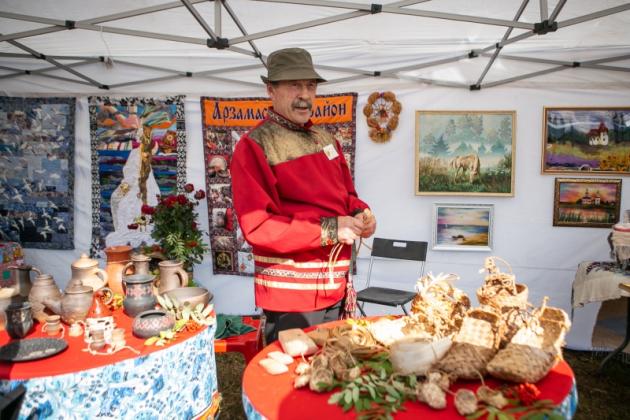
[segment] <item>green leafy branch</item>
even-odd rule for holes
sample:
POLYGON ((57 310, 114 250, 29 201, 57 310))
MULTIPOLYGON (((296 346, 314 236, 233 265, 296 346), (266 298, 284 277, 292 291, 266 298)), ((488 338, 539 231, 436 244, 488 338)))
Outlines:
POLYGON ((384 419, 393 419, 393 414, 404 409, 403 405, 405 401, 416 398, 415 391, 417 380, 416 375, 402 376, 392 375, 393 371, 391 363, 387 355, 380 355, 375 358, 359 363, 363 371, 363 375, 349 382, 338 383, 333 386, 341 385, 342 389, 329 397, 328 404, 338 404, 346 412, 353 408, 359 415, 359 420, 384 419))

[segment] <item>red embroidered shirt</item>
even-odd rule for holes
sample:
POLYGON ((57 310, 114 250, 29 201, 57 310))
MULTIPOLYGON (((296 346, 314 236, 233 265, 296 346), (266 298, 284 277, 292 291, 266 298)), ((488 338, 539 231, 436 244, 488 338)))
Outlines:
POLYGON ((368 207, 356 194, 349 169, 339 145, 329 133, 309 123, 299 126, 285 119, 270 108, 267 118, 240 139, 236 146, 231 163, 234 206, 243 235, 253 249, 255 264, 255 304, 267 310, 289 312, 313 311, 329 307, 343 298, 346 284, 346 277, 350 262, 351 248, 345 245, 329 273, 329 259, 332 247, 336 242, 336 216, 355 214, 368 207))

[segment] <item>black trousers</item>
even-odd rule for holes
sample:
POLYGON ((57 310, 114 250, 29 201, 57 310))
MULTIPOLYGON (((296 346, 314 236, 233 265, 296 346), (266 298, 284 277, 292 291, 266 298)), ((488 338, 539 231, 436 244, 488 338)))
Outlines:
POLYGON ((278 332, 284 330, 294 328, 299 328, 303 329, 312 326, 339 319, 341 308, 341 301, 332 306, 318 311, 306 312, 279 312, 263 310, 266 321, 264 330, 266 345, 278 339, 278 332))

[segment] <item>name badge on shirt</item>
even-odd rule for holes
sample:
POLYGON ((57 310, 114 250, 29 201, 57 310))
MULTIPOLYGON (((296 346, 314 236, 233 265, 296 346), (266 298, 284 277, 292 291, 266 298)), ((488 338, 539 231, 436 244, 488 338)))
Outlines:
POLYGON ((338 157, 338 153, 336 149, 333 144, 330 144, 326 146, 322 149, 328 158, 330 160, 334 159, 338 157))

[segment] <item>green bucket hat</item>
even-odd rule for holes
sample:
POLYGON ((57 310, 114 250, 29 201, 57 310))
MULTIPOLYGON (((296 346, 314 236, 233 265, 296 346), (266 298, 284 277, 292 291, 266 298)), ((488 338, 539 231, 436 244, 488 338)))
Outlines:
POLYGON ((260 76, 264 83, 293 80, 306 80, 315 79, 319 82, 326 82, 314 69, 311 56, 309 52, 300 48, 288 48, 272 52, 268 57, 267 61, 268 73, 267 77, 260 76))

